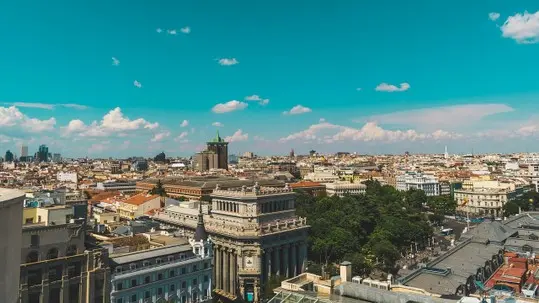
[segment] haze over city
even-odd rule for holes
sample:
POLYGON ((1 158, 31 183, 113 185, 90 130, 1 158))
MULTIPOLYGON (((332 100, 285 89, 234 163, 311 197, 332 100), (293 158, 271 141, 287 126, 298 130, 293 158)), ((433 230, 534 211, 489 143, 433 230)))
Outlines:
POLYGON ((539 85, 535 79, 538 30, 536 1, 498 1, 480 2, 458 1, 445 4, 434 1, 397 2, 393 1, 363 2, 300 1, 293 4, 281 0, 268 3, 237 1, 211 3, 184 1, 112 1, 33 3, 30 11, 25 0, 5 3, 0 12, 0 34, 5 42, 0 60, 1 100, 0 115, 1 149, 17 150, 24 143, 34 150, 42 143, 66 156, 117 157, 136 155, 147 156, 163 151, 171 155, 189 155, 203 148, 204 141, 217 130, 234 145, 233 152, 252 151, 261 154, 284 154, 292 148, 306 154, 311 148, 321 152, 350 151, 364 153, 442 152, 446 144, 454 153, 532 151, 538 148, 536 138, 539 85))

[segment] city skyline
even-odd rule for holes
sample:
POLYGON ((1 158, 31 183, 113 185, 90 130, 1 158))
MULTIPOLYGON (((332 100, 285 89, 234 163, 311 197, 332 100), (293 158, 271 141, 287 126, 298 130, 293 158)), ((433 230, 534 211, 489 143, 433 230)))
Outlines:
POLYGON ((188 156, 202 150, 218 129, 225 140, 230 142, 230 153, 252 151, 260 155, 286 154, 292 149, 303 155, 311 149, 324 153, 342 151, 372 154, 401 154, 405 152, 442 153, 447 145, 450 153, 538 151, 539 119, 537 115, 539 87, 534 78, 539 63, 534 62, 539 40, 539 3, 524 0, 516 4, 499 1, 467 3, 460 1, 444 4, 425 1, 404 4, 393 1, 370 3, 299 2, 293 7, 280 1, 265 4, 234 1, 214 4, 132 1, 81 3, 59 1, 52 4, 36 3, 31 11, 21 2, 8 3, 0 13, 0 33, 9 44, 5 44, 0 71, 0 150, 18 153, 22 144, 27 145, 31 154, 42 144, 67 157, 101 157, 152 156, 162 151, 171 156, 188 156))

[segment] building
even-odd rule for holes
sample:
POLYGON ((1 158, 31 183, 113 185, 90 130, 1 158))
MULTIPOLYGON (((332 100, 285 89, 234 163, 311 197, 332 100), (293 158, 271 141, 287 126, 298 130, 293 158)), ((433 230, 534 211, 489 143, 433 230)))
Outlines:
POLYGON ((136 188, 137 192, 147 192, 153 189, 159 180, 168 196, 175 198, 182 197, 190 199, 209 201, 211 198, 211 194, 218 184, 221 189, 236 188, 243 186, 253 186, 257 181, 261 186, 270 187, 284 187, 285 183, 278 180, 242 180, 233 177, 213 176, 207 176, 199 177, 195 176, 190 178, 173 177, 158 179, 146 179, 136 183, 136 188))
POLYGON ((139 158, 134 160, 131 166, 131 170, 135 171, 139 171, 139 172, 148 170, 149 166, 147 160, 142 158, 139 158))
POLYGON ((326 194, 326 186, 323 184, 316 182, 305 181, 301 181, 296 183, 291 183, 290 186, 295 192, 297 192, 301 191, 306 193, 315 197, 322 196, 326 194))
POLYGON ((329 196, 338 195, 336 196, 342 197, 346 195, 355 195, 364 194, 366 190, 366 185, 361 183, 341 182, 335 182, 333 183, 328 183, 325 185, 327 194, 329 196))
POLYGON ((497 181, 471 181, 464 183, 462 189, 455 189, 453 193, 458 206, 457 211, 474 215, 490 215, 498 217, 503 216, 503 206, 509 201, 516 199, 524 192, 524 188, 517 188, 513 183, 504 183, 497 181))
POLYGON ((228 142, 225 142, 219 135, 218 130, 216 136, 212 141, 207 142, 207 148, 206 150, 196 154, 195 157, 194 169, 200 171, 205 171, 213 169, 221 169, 228 170, 228 142))
POLYGON ((197 208, 203 205, 205 227, 213 242, 215 282, 215 294, 233 301, 238 297, 248 302, 262 302, 261 291, 271 276, 291 277, 304 272, 307 258, 307 235, 309 227, 305 218, 297 217, 295 213, 295 194, 290 187, 280 188, 261 187, 257 182, 253 187, 243 186, 239 188, 224 190, 217 185, 211 196, 211 205, 203 202, 185 202, 177 206, 170 206, 153 216, 153 219, 176 228, 186 234, 194 234, 197 224, 197 208))
POLYGON ((161 207, 161 197, 158 195, 152 195, 144 193, 141 193, 123 200, 117 201, 116 206, 116 210, 120 217, 129 220, 133 220, 136 218, 143 216, 147 213, 161 207))
POLYGON ((407 191, 413 189, 423 190, 427 196, 436 196, 440 195, 440 186, 438 181, 436 177, 430 175, 426 175, 421 173, 412 172, 408 172, 404 174, 396 177, 396 189, 402 191, 407 191))
POLYGON ((0 302, 8 302, 13 303, 18 302, 18 291, 19 287, 18 283, 20 274, 20 257, 22 242, 22 225, 21 221, 24 198, 24 193, 16 190, 4 189, 0 189, 0 237, 1 239, 0 248, 2 259, 0 263, 0 272, 3 272, 0 276, 0 302))
POLYGON ((78 183, 78 176, 76 172, 58 172, 57 175, 57 179, 59 182, 63 182, 78 183))
POLYGON ((43 303, 64 302, 83 303, 90 302, 109 303, 110 285, 110 270, 107 250, 96 248, 85 248, 85 241, 84 220, 76 220, 63 224, 31 223, 23 225, 22 240, 22 247, 19 254, 20 262, 20 277, 19 298, 20 302, 29 303, 43 303))
POLYGON ((106 191, 118 191, 125 194, 131 194, 136 192, 136 182, 132 181, 109 181, 105 182, 99 182, 95 185, 97 190, 106 191))
POLYGON ((48 147, 45 145, 40 145, 36 154, 36 158, 38 162, 48 162, 49 160, 49 154, 48 147))
POLYGON ((4 160, 7 162, 13 162, 14 158, 14 157, 13 153, 9 150, 7 150, 5 154, 4 160))
POLYGON ((210 302, 212 298, 212 243, 205 230, 202 213, 200 210, 194 237, 185 242, 153 249, 123 254, 111 257, 113 271, 111 301, 115 303, 134 302, 161 302, 161 300, 168 302, 210 302))
POLYGON ((52 161, 56 163, 60 163, 62 159, 61 154, 59 153, 54 153, 52 157, 52 161))
POLYGON ((20 156, 23 157, 28 157, 28 146, 26 145, 21 145, 21 152, 20 156))
POLYGON ((271 162, 267 164, 268 169, 271 173, 284 172, 288 172, 293 175, 293 176, 298 177, 300 176, 300 172, 295 162, 287 162, 284 161, 280 162, 271 162))

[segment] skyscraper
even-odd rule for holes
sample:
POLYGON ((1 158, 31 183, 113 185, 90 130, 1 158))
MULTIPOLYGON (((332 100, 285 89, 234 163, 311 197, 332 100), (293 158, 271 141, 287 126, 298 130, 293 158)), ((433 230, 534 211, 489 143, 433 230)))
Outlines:
POLYGON ((214 168, 216 168, 228 170, 228 142, 226 142, 219 136, 219 132, 217 131, 216 137, 211 141, 207 142, 207 150, 211 152, 214 152, 217 156, 217 167, 214 168))
POLYGON ((49 156, 48 147, 45 145, 40 145, 37 154, 37 158, 38 162, 48 162, 48 154, 49 156))
POLYGON ((14 157, 13 153, 9 150, 7 150, 5 154, 5 156, 4 160, 7 162, 13 162, 14 158, 14 157))
POLYGON ((28 146, 26 145, 22 145, 21 148, 21 152, 20 156, 23 157, 27 157, 28 155, 28 146))

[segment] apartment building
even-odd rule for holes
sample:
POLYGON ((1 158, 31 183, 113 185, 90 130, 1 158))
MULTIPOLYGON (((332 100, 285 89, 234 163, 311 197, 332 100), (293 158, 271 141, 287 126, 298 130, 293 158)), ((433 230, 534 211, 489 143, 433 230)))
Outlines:
POLYGON ((366 190, 366 185, 361 183, 341 182, 336 182, 332 183, 326 183, 326 191, 328 196, 332 196, 335 195, 341 197, 348 195, 355 195, 364 194, 366 190))
POLYGON ((523 188, 517 188, 514 183, 504 183, 497 181, 465 181, 461 189, 454 189, 454 198, 458 205, 457 210, 462 213, 468 213, 474 215, 492 215, 498 217, 502 216, 503 207, 507 202, 515 199, 523 193, 525 189, 523 188))
POLYGON ((407 172, 403 174, 396 177, 396 189, 401 191, 405 191, 413 189, 423 190, 427 196, 436 196, 440 195, 440 186, 437 178, 433 176, 415 172, 407 172))
POLYGON ((132 220, 143 215, 152 210, 161 208, 161 197, 158 195, 153 195, 142 193, 126 199, 117 201, 117 212, 121 218, 132 220))

